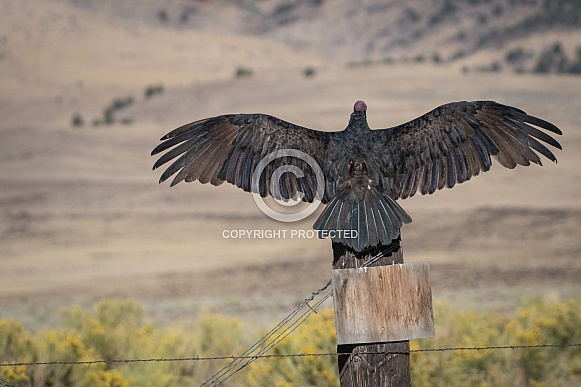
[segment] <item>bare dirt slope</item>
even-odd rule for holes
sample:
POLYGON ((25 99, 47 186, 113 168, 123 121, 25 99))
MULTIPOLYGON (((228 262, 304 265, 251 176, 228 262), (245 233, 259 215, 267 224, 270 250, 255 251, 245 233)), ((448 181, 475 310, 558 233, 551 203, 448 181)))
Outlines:
POLYGON ((581 294, 581 217, 579 171, 581 148, 581 78, 569 76, 545 76, 498 74, 462 74, 458 66, 421 64, 356 67, 326 63, 324 59, 261 39, 164 29, 146 24, 127 23, 62 2, 2 2, 2 42, 0 112, 0 317, 14 315, 34 326, 53 323, 59 307, 76 303, 89 304, 104 296, 138 297, 160 321, 191 315, 200 307, 247 316, 279 316, 330 278, 330 241, 310 239, 224 239, 224 229, 309 230, 315 218, 291 225, 271 221, 258 210, 250 196, 227 184, 218 188, 199 184, 157 185, 158 171, 152 173, 150 152, 162 135, 180 124, 211 115, 236 112, 265 112, 308 127, 337 131, 345 127, 354 100, 367 100, 370 125, 378 129, 410 120, 440 104, 455 100, 490 99, 517 106, 563 128, 563 152, 556 153, 560 163, 506 171, 495 165, 492 171, 452 190, 401 202, 415 221, 402 230, 407 261, 431 261, 435 299, 449 299, 461 305, 507 308, 521 296, 581 294), (89 124, 113 98, 133 95, 136 102, 119 113, 134 120, 128 125, 93 126, 89 124), (157 81, 166 85, 164 92, 146 100, 142 93, 146 86, 157 81), (255 71, 250 78, 234 79, 235 68, 248 63, 255 71), (69 122, 74 113, 81 113, 88 123, 74 129, 69 122), (302 69, 316 64, 316 76, 305 79, 302 69))

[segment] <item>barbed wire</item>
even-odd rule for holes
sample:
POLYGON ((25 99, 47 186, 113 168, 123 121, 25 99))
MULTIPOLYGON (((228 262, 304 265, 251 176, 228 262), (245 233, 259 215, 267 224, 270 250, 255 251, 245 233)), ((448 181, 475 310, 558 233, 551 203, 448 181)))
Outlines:
POLYGON ((0 364, 0 368, 4 367, 25 366, 54 365, 86 365, 101 364, 124 363, 128 364, 133 363, 164 362, 189 361, 216 361, 221 360, 254 359, 289 358, 304 357, 333 357, 347 355, 389 355, 398 354, 409 355, 415 353, 438 352, 471 351, 498 350, 510 349, 512 350, 529 349, 581 347, 581 343, 569 343, 567 344, 547 344, 525 345, 486 346, 476 347, 450 347, 436 348, 414 349, 407 351, 377 351, 359 352, 355 354, 347 352, 306 353, 284 354, 241 355, 206 357, 159 358, 141 359, 121 359, 99 360, 77 361, 65 361, 31 362, 7 363, 0 364))
POLYGON ((314 300, 319 294, 327 289, 332 284, 331 278, 324 286, 313 292, 309 297, 305 298, 303 302, 265 335, 245 351, 241 356, 249 356, 249 358, 243 358, 239 357, 221 369, 202 384, 201 387, 219 385, 252 362, 258 359, 257 355, 263 355, 300 326, 312 313, 316 313, 316 309, 327 299, 333 294, 329 292, 313 306, 308 303, 314 300), (309 308, 301 313, 305 306, 309 308))

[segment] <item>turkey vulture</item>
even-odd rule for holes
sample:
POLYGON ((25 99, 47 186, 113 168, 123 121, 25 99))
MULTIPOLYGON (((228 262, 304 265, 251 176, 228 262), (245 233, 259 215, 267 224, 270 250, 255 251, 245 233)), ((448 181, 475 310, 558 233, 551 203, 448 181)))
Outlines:
POLYGON ((252 176, 260 160, 272 152, 287 149, 303 152, 313 158, 322 170, 325 180, 321 201, 327 205, 313 226, 318 231, 358 230, 350 236, 343 234, 332 239, 358 251, 381 244, 386 245, 398 236, 402 224, 411 222, 411 218, 395 200, 413 196, 417 192, 430 194, 445 187, 450 188, 490 169, 494 155, 502 166, 512 169, 517 165, 542 164, 539 154, 556 163, 556 157, 542 142, 562 150, 561 145, 543 130, 561 135, 561 131, 553 124, 530 115, 519 109, 490 101, 456 102, 445 104, 409 122, 391 128, 375 130, 369 128, 366 117, 367 105, 362 101, 357 101, 347 126, 343 131, 327 132, 305 128, 265 114, 230 114, 199 120, 177 128, 161 138, 162 142, 152 151, 152 155, 167 151, 153 164, 155 169, 177 157, 161 176, 160 183, 175 174, 171 186, 184 180, 219 185, 226 181, 246 191, 281 198, 291 198, 302 191, 302 201, 313 202, 317 192, 317 181, 311 167, 302 159, 288 156, 276 159, 267 165, 256 186, 252 186, 252 176), (284 173, 278 177, 279 185, 271 184, 272 171, 282 165, 292 165, 301 169, 305 174, 284 173))

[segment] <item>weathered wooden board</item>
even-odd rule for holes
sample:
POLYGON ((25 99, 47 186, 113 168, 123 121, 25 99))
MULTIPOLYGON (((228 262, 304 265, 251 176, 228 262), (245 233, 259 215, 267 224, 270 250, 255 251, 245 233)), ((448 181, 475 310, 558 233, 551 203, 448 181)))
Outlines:
POLYGON ((333 269, 333 294, 338 345, 400 341, 423 338, 434 337, 434 328, 429 267, 429 261, 420 263, 400 264, 352 269, 333 269))

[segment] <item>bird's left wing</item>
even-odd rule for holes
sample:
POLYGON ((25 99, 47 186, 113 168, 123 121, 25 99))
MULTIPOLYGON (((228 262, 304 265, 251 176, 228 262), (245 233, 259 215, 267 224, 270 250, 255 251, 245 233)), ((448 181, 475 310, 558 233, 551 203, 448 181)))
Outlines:
POLYGON ((282 120, 272 116, 261 114, 230 114, 200 120, 182 126, 161 137, 162 142, 152 151, 152 155, 167 151, 156 161, 153 170, 174 159, 160 177, 160 183, 164 181, 175 174, 171 186, 183 181, 189 182, 197 180, 203 183, 218 185, 226 181, 248 192, 256 192, 264 196, 269 195, 279 199, 292 199, 299 190, 304 193, 303 200, 309 202, 314 199, 317 187, 317 181, 312 166, 302 159, 297 151, 303 152, 312 158, 323 170, 330 133, 306 128, 282 120), (256 186, 252 187, 252 175, 262 159, 272 152, 290 149, 286 156, 275 159, 268 163, 256 186), (305 176, 300 177, 293 173, 284 173, 278 177, 280 183, 278 193, 273 191, 270 180, 275 169, 283 165, 297 166, 305 176))
POLYGON ((561 149, 561 145, 552 137, 538 128, 558 134, 562 132, 554 125, 541 119, 528 115, 519 109, 490 101, 468 101, 445 104, 410 122, 391 128, 373 131, 373 153, 377 155, 375 169, 381 171, 378 176, 383 190, 394 198, 405 198, 413 196, 417 192, 428 195, 445 187, 450 187, 468 180, 482 171, 489 171, 492 162, 490 156, 496 156, 500 164, 507 168, 513 168, 517 165, 528 165, 532 162, 541 165, 540 154, 556 162, 556 157, 542 142, 561 149))

